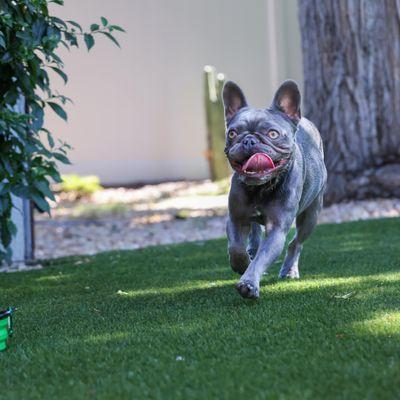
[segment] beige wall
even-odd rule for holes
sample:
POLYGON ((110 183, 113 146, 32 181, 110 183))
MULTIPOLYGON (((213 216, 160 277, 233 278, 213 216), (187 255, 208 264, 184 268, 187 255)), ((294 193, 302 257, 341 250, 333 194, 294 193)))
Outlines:
POLYGON ((301 80, 300 39, 298 29, 296 0, 65 0, 65 7, 52 7, 63 18, 76 20, 86 26, 102 15, 125 28, 128 33, 118 35, 122 49, 116 47, 104 37, 97 38, 97 44, 88 55, 83 49, 62 53, 70 80, 68 85, 62 89, 59 79, 55 78, 60 90, 74 99, 74 106, 68 106, 69 122, 67 125, 49 112, 47 124, 57 135, 71 144, 74 148, 70 155, 74 165, 70 167, 62 167, 63 172, 99 175, 103 183, 112 184, 154 180, 187 178, 195 179, 208 177, 208 167, 203 155, 206 145, 206 130, 204 121, 202 72, 204 65, 211 64, 243 87, 250 103, 257 106, 267 105, 279 80, 289 77, 301 80), (291 63, 290 56, 297 60, 291 63))

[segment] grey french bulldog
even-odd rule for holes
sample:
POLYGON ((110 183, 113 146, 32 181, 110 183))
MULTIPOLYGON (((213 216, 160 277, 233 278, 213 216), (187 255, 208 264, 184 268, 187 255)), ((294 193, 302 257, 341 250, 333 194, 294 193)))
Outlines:
POLYGON ((301 96, 297 84, 291 80, 287 80, 279 87, 269 108, 259 109, 249 107, 241 89, 232 81, 226 82, 223 89, 223 97, 227 132, 225 153, 234 172, 229 195, 229 214, 227 223, 228 251, 232 269, 242 275, 236 287, 241 296, 245 298, 258 298, 261 277, 282 252, 288 232, 293 222, 296 221, 296 233, 288 248, 287 253, 279 274, 280 278, 299 278, 299 259, 303 244, 316 226, 318 214, 322 205, 327 176, 324 160, 322 140, 316 127, 300 113, 301 96), (266 227, 263 239, 261 226, 266 227))

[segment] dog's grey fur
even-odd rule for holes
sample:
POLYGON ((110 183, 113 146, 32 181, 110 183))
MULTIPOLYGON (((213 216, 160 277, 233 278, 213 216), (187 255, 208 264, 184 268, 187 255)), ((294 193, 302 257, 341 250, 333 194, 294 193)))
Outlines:
POLYGON ((269 109, 255 109, 248 106, 244 94, 236 84, 230 81, 225 84, 223 90, 227 135, 225 152, 235 172, 232 178, 229 200, 229 215, 227 223, 228 251, 232 269, 242 275, 237 285, 238 292, 245 298, 257 298, 259 294, 259 286, 261 277, 281 253, 284 247, 286 236, 293 222, 296 221, 296 233, 289 245, 287 253, 279 274, 281 278, 300 278, 298 265, 303 243, 312 232, 317 222, 317 217, 322 205, 327 175, 323 157, 323 147, 319 132, 311 122, 300 115, 300 93, 295 82, 290 80, 284 82, 278 90, 269 109), (262 176, 249 176, 240 170, 240 166, 252 155, 261 152, 268 154, 278 167, 262 176), (278 131, 280 137, 273 139, 267 136, 270 130, 278 131), (262 238, 261 226, 265 226, 265 238, 262 238))

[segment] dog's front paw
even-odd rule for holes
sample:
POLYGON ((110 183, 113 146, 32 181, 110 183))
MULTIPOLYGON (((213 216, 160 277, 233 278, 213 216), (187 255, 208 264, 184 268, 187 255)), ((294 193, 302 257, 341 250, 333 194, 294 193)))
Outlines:
POLYGON ((258 298, 259 296, 259 285, 249 280, 242 280, 237 283, 236 288, 240 295, 244 298, 258 298))

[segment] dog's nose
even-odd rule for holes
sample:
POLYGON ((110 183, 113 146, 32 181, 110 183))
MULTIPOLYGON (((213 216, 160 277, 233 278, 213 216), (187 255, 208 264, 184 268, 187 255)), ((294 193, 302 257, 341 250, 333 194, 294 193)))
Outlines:
POLYGON ((250 148, 255 145, 258 141, 253 135, 249 134, 244 138, 242 142, 245 148, 250 148))

